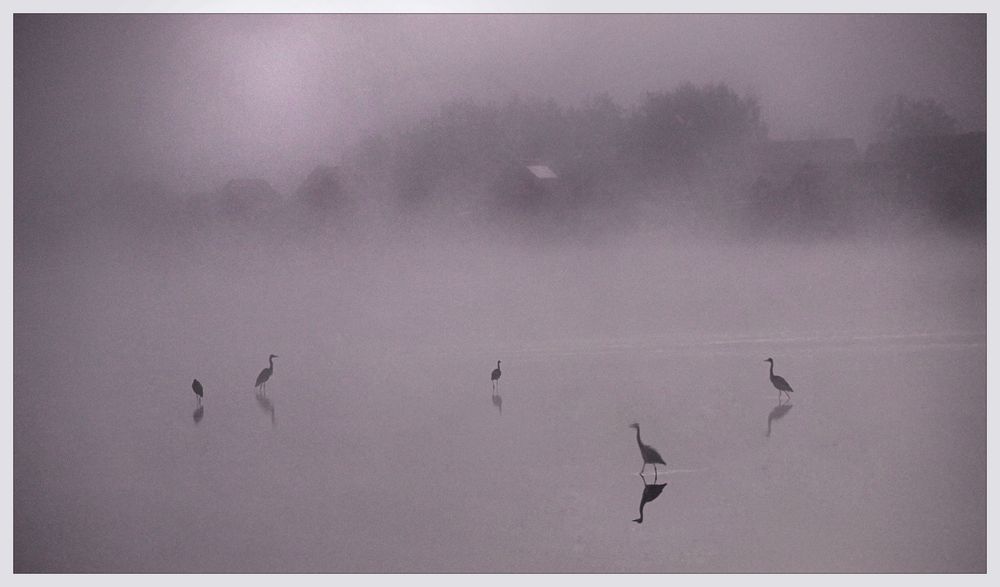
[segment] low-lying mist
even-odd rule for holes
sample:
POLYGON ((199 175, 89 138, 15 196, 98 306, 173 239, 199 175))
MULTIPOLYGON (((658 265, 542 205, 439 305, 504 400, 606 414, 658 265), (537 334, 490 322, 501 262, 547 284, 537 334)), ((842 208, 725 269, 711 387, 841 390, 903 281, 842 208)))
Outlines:
POLYGON ((500 226, 466 225, 414 216, 413 221, 344 230, 291 231, 277 225, 180 224, 172 231, 120 231, 110 222, 97 222, 75 232, 47 255, 17 255, 14 310, 20 344, 27 329, 61 329, 86 323, 85 335, 106 336, 102 314, 127 315, 133 319, 113 322, 126 338, 169 352, 228 354, 233 341, 285 348, 284 353, 342 357, 436 349, 445 352, 567 344, 577 340, 616 341, 661 336, 677 341, 698 341, 740 336, 803 335, 814 332, 873 334, 951 330, 981 330, 985 313, 985 248, 979 239, 939 233, 918 237, 831 239, 809 242, 701 237, 689 227, 609 230, 552 238, 500 226), (30 308, 61 307, 70 314, 44 328, 50 315, 44 311, 29 322, 30 308), (148 324, 199 324, 200 332, 155 332, 148 324))

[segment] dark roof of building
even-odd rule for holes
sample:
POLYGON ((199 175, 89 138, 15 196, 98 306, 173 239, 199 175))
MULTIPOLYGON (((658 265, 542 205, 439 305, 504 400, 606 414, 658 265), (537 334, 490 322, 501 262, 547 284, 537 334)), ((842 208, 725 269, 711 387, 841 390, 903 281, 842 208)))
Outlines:
POLYGON ((278 197, 278 193, 273 188, 267 180, 259 179, 232 179, 225 184, 219 191, 225 197, 249 198, 264 199, 273 199, 278 197))
POLYGON ((809 163, 826 165, 850 162, 858 158, 858 150, 854 139, 848 138, 830 139, 769 141, 764 144, 763 153, 765 165, 770 166, 799 165, 809 163))
POLYGON ((980 158, 985 159, 986 153, 986 132, 971 132, 959 134, 919 136, 907 138, 892 142, 881 142, 871 144, 866 152, 866 160, 873 163, 881 163, 906 159, 929 157, 941 157, 980 158))

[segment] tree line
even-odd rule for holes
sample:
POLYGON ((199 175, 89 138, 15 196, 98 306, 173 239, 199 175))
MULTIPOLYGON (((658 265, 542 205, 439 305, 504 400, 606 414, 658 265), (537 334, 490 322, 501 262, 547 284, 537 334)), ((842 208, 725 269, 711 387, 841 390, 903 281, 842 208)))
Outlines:
MULTIPOLYGON (((613 231, 627 225, 658 222, 716 227, 729 233, 797 235, 840 234, 867 225, 877 231, 885 224, 912 222, 914 217, 954 226, 979 228, 985 225, 985 136, 957 135, 957 123, 938 102, 898 96, 884 102, 878 109, 878 140, 868 151, 837 160, 809 159, 807 151, 842 147, 842 141, 770 141, 757 97, 739 94, 723 83, 698 86, 687 82, 671 90, 646 92, 634 107, 624 108, 607 95, 594 96, 575 106, 515 97, 502 102, 450 101, 427 118, 366 136, 351 147, 338 165, 317 166, 286 199, 262 179, 233 179, 209 192, 188 198, 182 210, 172 211, 196 225, 214 218, 244 225, 280 222, 282 230, 306 227, 345 227, 370 221, 356 215, 377 199, 382 214, 415 219, 423 213, 473 224, 502 223, 528 231, 558 234, 587 221, 613 231), (767 163, 777 152, 787 165, 767 163), (529 170, 545 168, 545 174, 533 177, 529 170)), ((121 199, 141 208, 148 204, 134 201, 143 193, 161 192, 139 188, 126 190, 121 199)), ((146 196, 145 203, 165 198, 146 196)))

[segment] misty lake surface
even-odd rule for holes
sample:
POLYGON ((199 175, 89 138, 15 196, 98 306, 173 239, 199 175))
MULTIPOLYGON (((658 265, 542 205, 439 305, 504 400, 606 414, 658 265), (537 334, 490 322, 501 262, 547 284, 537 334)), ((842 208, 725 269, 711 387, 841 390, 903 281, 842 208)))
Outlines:
POLYGON ((984 572, 986 557, 986 256, 984 243, 939 237, 922 241, 732 245, 673 241, 655 234, 581 245, 530 246, 515 241, 421 239, 389 245, 373 238, 323 246, 286 242, 256 247, 238 235, 168 247, 129 247, 107 236, 14 259, 14 567, 16 571, 110 572, 984 572), (656 476, 661 492, 639 510, 645 489, 632 421, 668 463, 656 476), (783 407, 768 379, 768 356, 795 391, 783 407), (271 353, 278 355, 266 397, 257 397, 252 383, 271 353), (493 397, 489 376, 502 360, 499 402, 493 397), (201 410, 190 386, 195 377, 205 386, 201 410))

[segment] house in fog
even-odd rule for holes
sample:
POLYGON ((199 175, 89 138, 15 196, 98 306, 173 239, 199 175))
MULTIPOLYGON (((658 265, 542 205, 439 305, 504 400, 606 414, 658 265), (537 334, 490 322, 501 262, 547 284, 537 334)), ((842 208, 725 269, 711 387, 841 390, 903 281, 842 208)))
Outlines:
POLYGON ((354 200, 348 195, 346 187, 346 180, 340 168, 322 165, 312 170, 297 189, 293 201, 300 211, 313 220, 321 221, 331 217, 342 219, 356 212, 357 206, 354 200))
POLYGON ((766 141, 760 144, 756 154, 757 179, 754 184, 759 192, 762 189, 785 191, 790 189, 807 194, 821 190, 823 182, 833 181, 846 175, 851 174, 860 161, 860 154, 854 139, 847 138, 827 139, 766 141))
POLYGON ((808 194, 822 189, 823 182, 834 181, 845 176, 851 174, 860 161, 860 154, 854 139, 846 138, 832 139, 769 141, 761 143, 756 154, 757 178, 754 184, 757 190, 764 189, 784 191, 791 189, 808 194))
POLYGON ((760 147, 757 158, 759 178, 772 185, 783 186, 794 184, 810 183, 814 179, 834 177, 851 170, 860 161, 860 153, 854 139, 809 139, 789 141, 766 141, 760 147))
POLYGON ((866 179, 876 187, 876 193, 881 197, 894 199, 907 206, 926 205, 944 220, 974 226, 985 226, 987 147, 985 131, 958 134, 910 137, 890 142, 872 143, 865 153, 864 168, 866 179))
POLYGON ((494 185, 494 195, 502 201, 526 209, 536 209, 546 205, 550 202, 561 199, 564 194, 564 182, 547 162, 534 161, 509 165, 500 175, 494 185))
POLYGON ((986 132, 972 132, 970 133, 911 137, 891 142, 871 143, 865 154, 864 162, 871 168, 887 171, 926 169, 935 173, 943 170, 968 171, 985 170, 986 156, 986 132))
POLYGON ((776 223, 810 232, 834 230, 847 219, 844 201, 854 188, 853 182, 861 156, 853 138, 767 141, 759 145, 755 154, 756 176, 749 191, 751 212, 756 218, 755 222, 763 229, 776 223))
POLYGON ((220 212, 223 216, 232 219, 248 219, 260 211, 280 204, 280 196, 266 180, 260 179, 232 179, 217 191, 217 201, 220 212))
POLYGON ((790 177, 805 167, 813 167, 826 170, 836 170, 855 164, 859 159, 859 151, 854 139, 849 138, 798 140, 766 141, 762 145, 758 154, 761 173, 775 177, 790 177))

